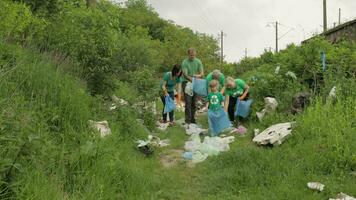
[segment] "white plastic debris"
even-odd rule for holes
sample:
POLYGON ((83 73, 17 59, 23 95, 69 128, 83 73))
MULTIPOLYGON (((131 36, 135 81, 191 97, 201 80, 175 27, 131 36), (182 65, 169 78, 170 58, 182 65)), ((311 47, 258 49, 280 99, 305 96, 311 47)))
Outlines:
POLYGON ((208 112, 208 108, 206 107, 204 107, 200 109, 196 112, 199 114, 203 114, 208 112))
POLYGON ((334 86, 330 91, 328 96, 327 99, 329 101, 333 101, 336 97, 336 86, 334 86))
POLYGON ((275 74, 278 75, 280 70, 280 66, 278 65, 275 69, 275 74))
POLYGON ((260 112, 256 112, 257 117, 259 120, 259 122, 260 120, 261 122, 264 117, 266 113, 273 113, 276 109, 278 105, 278 103, 276 99, 271 97, 265 97, 264 100, 265 104, 265 108, 261 111, 260 112))
POLYGON ((128 105, 128 102, 126 100, 118 98, 116 95, 113 95, 112 98, 113 101, 118 104, 122 106, 128 105))
POLYGON ((157 128, 162 131, 164 131, 169 127, 169 123, 164 123, 156 122, 157 128))
POLYGON ((341 193, 338 194, 335 199, 331 198, 328 199, 330 200, 356 200, 356 198, 353 197, 348 195, 341 192, 341 193))
POLYGON ((322 184, 318 182, 310 182, 308 183, 307 184, 308 188, 311 188, 309 189, 320 191, 320 192, 323 191, 323 190, 325 186, 325 185, 322 184))
POLYGON ((260 130, 258 129, 254 129, 254 136, 257 136, 260 132, 260 130))
POLYGON ((136 143, 138 144, 137 147, 141 147, 149 145, 151 145, 155 147, 164 147, 169 145, 170 144, 170 140, 168 139, 161 140, 159 137, 151 135, 148 135, 148 139, 146 140, 137 140, 136 143))
POLYGON ((198 134, 205 133, 209 130, 205 129, 200 128, 197 124, 193 124, 194 123, 190 124, 186 124, 185 129, 186 127, 186 134, 189 135, 198 134))
POLYGON ((295 80, 297 79, 297 77, 295 73, 291 71, 288 71, 285 75, 290 77, 295 80))
POLYGON ((99 131, 101 137, 105 137, 107 135, 111 134, 111 129, 110 129, 107 121, 106 120, 104 121, 94 122, 96 121, 89 120, 90 126, 95 129, 99 131))
POLYGON ((157 115, 157 106, 155 101, 152 102, 152 107, 151 107, 153 115, 157 115))
POLYGON ((273 125, 268 128, 253 138, 253 142, 254 142, 260 145, 268 145, 266 144, 278 145, 282 144, 283 141, 290 135, 291 135, 292 127, 292 123, 288 122, 286 123, 281 123, 273 125))
POLYGON ((112 104, 109 108, 110 111, 114 110, 118 107, 114 104, 112 104))
POLYGON ((185 87, 184 92, 190 96, 193 96, 193 84, 191 82, 187 82, 186 86, 185 87))
POLYGON ((179 112, 184 112, 185 111, 185 107, 184 104, 180 103, 182 104, 178 104, 176 107, 176 110, 179 112))
POLYGON ((217 155, 221 152, 227 151, 230 149, 229 144, 233 142, 236 138, 234 136, 224 137, 225 138, 217 137, 211 137, 207 136, 205 137, 203 142, 202 143, 199 134, 195 134, 190 137, 190 139, 186 142, 184 147, 187 152, 192 152, 192 162, 195 163, 201 162, 205 160, 208 156, 217 155))

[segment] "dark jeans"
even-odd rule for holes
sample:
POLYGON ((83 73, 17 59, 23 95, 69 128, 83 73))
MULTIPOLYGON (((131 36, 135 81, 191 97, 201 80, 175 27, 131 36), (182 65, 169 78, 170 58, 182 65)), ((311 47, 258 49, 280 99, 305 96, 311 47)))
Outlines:
MULTIPOLYGON (((167 113, 164 113, 165 101, 165 96, 160 96, 161 99, 163 103, 163 108, 162 113, 163 117, 163 121, 167 121, 167 117, 167 113)), ((169 115, 169 118, 172 123, 174 120, 174 111, 172 111, 168 113, 169 115)), ((174 100, 174 92, 172 91, 173 92, 168 92, 168 94, 170 97, 171 98, 174 100)))
POLYGON ((228 114, 230 121, 232 122, 234 121, 234 117, 236 116, 234 116, 236 104, 238 97, 234 97, 230 96, 229 99, 228 114))
POLYGON ((183 82, 182 84, 182 88, 184 93, 185 109, 185 122, 188 123, 196 123, 195 116, 196 108, 196 104, 197 96, 194 92, 193 95, 194 96, 190 96, 184 92, 187 82, 183 82))

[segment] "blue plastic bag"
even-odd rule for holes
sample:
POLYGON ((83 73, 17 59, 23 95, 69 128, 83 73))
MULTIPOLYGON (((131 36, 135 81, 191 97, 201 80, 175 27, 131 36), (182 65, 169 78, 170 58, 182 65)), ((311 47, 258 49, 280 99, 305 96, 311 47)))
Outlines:
POLYGON ((250 107, 253 101, 250 99, 246 101, 240 101, 238 98, 236 105, 235 116, 240 116, 244 118, 245 118, 249 115, 250 109, 250 107))
POLYGON ((207 92, 208 94, 207 85, 207 81, 204 79, 199 79, 193 78, 193 90, 196 94, 204 97, 208 95, 207 92))
POLYGON ((223 130, 231 127, 231 123, 229 119, 227 114, 223 108, 220 109, 215 111, 210 110, 208 111, 208 115, 209 131, 211 132, 212 136, 216 136, 220 134, 223 130))
POLYGON ((164 114, 167 113, 168 113, 174 110, 176 107, 174 100, 169 96, 167 96, 169 95, 165 96, 165 101, 164 114))

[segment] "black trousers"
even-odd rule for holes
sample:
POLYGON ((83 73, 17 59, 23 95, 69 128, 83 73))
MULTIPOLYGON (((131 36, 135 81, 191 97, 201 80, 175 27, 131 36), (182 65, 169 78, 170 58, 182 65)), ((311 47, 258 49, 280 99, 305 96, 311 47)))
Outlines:
MULTIPOLYGON (((165 96, 160 96, 161 99, 163 104, 162 117, 163 115, 163 121, 167 121, 167 113, 164 113, 165 101, 165 96)), ((169 118, 172 123, 174 120, 174 110, 168 113, 169 114, 169 118)), ((171 98, 174 100, 174 92, 172 91, 170 92, 168 92, 168 94, 170 97, 171 98)))
POLYGON ((197 94, 193 93, 193 96, 190 96, 184 92, 187 82, 183 82, 182 84, 182 88, 184 93, 185 109, 185 122, 189 124, 190 123, 196 123, 195 116, 196 108, 197 94))

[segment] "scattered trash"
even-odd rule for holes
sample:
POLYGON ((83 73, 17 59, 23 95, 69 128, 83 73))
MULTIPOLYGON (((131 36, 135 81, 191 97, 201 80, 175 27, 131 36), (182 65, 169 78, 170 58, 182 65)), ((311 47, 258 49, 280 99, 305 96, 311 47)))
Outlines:
POLYGON ((330 90, 328 97, 327 96, 328 101, 333 101, 336 97, 336 86, 332 86, 334 87, 330 90))
POLYGON ((280 66, 278 64, 277 67, 275 69, 275 74, 278 75, 280 70, 280 66))
POLYGON ((126 100, 118 98, 116 95, 112 95, 112 100, 116 103, 122 106, 128 105, 128 102, 126 100))
POLYGON ((116 109, 118 107, 113 103, 109 108, 110 111, 112 111, 116 109))
POLYGON ((318 182, 310 182, 308 183, 307 184, 308 188, 311 188, 309 189, 320 191, 320 192, 323 191, 325 185, 322 184, 318 182))
POLYGON ((152 107, 151 107, 153 115, 157 115, 157 108, 156 101, 153 101, 152 103, 152 107))
POLYGON ((297 94, 293 96, 292 106, 291 110, 292 114, 296 114, 301 112, 308 105, 310 101, 309 100, 311 96, 308 92, 300 92, 302 93, 297 93, 297 94))
POLYGON ((176 107, 176 110, 179 112, 185 112, 185 108, 184 104, 180 103, 182 104, 178 104, 176 107))
POLYGON ((243 136, 247 133, 247 128, 243 127, 245 126, 239 125, 236 130, 238 134, 239 133, 242 137, 243 136))
POLYGON ((253 142, 255 142, 260 145, 268 145, 266 144, 278 145, 282 144, 283 141, 290 135, 291 135, 292 123, 288 122, 286 123, 281 123, 273 125, 268 128, 253 138, 253 142))
POLYGON ((196 112, 199 114, 204 114, 208 112, 208 108, 206 107, 204 107, 200 109, 196 112))
POLYGON ((101 137, 105 137, 107 135, 111 134, 111 129, 110 129, 107 121, 106 120, 104 121, 94 122, 96 121, 89 120, 89 122, 92 128, 93 128, 99 131, 101 137))
POLYGON ((200 128, 197 124, 191 123, 193 124, 186 124, 185 126, 186 130, 186 134, 188 135, 199 134, 197 135, 207 133, 207 132, 209 130, 205 129, 200 128))
POLYGON ((265 108, 261 111, 260 112, 256 112, 257 117, 259 120, 259 122, 260 120, 261 122, 264 117, 266 113, 273 113, 276 109, 278 105, 278 103, 276 99, 271 97, 265 97, 264 100, 265 104, 265 108))
POLYGON ((159 137, 151 135, 148 135, 148 139, 146 140, 137 140, 136 143, 138 144, 137 147, 138 149, 146 155, 149 155, 153 153, 155 147, 164 147, 169 145, 170 144, 170 140, 168 139, 161 140, 159 137))
POLYGON ((295 80, 297 79, 297 77, 295 73, 291 71, 288 71, 285 75, 290 77, 295 80))
POLYGON ((182 156, 184 156, 182 157, 188 160, 192 160, 193 158, 193 153, 191 152, 184 152, 182 156))
POLYGON ((190 96, 193 96, 194 92, 193 94, 193 84, 191 82, 187 82, 186 86, 185 87, 184 92, 190 96))
POLYGON ((164 131, 169 127, 169 123, 162 123, 157 121, 156 124, 158 129, 162 131, 164 131))
POLYGON ((260 132, 260 130, 258 129, 254 129, 254 136, 257 136, 260 132))
POLYGON ((240 116, 244 118, 245 118, 249 115, 250 109, 250 107, 253 101, 250 98, 249 100, 243 101, 237 100, 236 105, 235 116, 240 116))
POLYGON ((341 192, 341 193, 338 194, 335 199, 331 198, 328 199, 330 200, 356 200, 356 198, 353 197, 348 195, 341 192))
POLYGON ((200 136, 196 134, 195 134, 190 137, 190 139, 185 143, 185 147, 184 147, 187 152, 183 155, 184 158, 189 160, 191 159, 193 163, 198 163, 204 161, 208 156, 217 155, 221 152, 230 150, 229 144, 234 141, 235 137, 234 136, 224 137, 225 138, 217 137, 211 137, 207 136, 205 137, 203 142, 201 142, 200 136))

